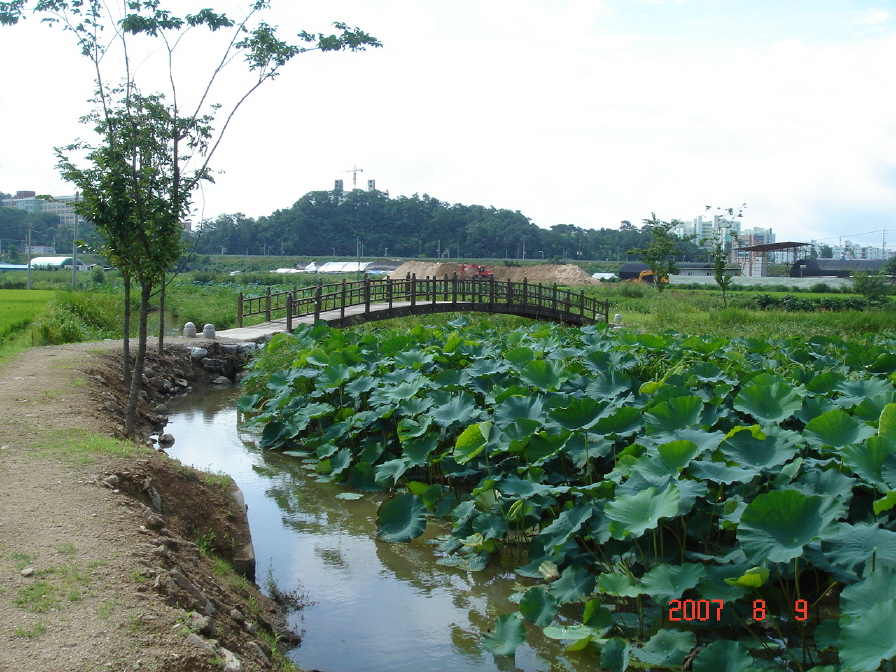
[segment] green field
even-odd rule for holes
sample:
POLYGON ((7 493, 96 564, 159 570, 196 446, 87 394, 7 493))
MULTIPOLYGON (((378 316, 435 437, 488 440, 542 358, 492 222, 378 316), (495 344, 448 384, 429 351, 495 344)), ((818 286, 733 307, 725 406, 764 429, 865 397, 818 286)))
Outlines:
POLYGON ((29 327, 37 315, 54 295, 55 291, 43 290, 26 290, 0 289, 0 361, 33 344, 31 342, 29 327))

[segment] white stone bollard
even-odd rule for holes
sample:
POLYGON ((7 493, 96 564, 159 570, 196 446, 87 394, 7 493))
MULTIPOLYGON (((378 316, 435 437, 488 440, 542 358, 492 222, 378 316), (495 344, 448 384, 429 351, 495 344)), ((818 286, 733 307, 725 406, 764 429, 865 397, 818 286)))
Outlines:
POLYGON ((203 326, 203 337, 207 339, 215 339, 215 329, 214 324, 208 323, 203 326))
POLYGON ((622 324, 622 318, 621 314, 615 314, 614 317, 614 323, 618 325, 622 324))
POLYGON ((197 330, 195 324, 191 322, 185 322, 183 329, 183 337, 194 338, 197 336, 197 330))

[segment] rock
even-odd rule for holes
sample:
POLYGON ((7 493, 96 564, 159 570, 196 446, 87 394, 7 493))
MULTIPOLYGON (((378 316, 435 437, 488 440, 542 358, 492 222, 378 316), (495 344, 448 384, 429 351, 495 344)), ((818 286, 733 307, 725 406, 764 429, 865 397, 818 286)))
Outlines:
POLYGON ((167 447, 174 445, 175 439, 172 434, 166 433, 159 436, 159 442, 160 446, 167 447))
POLYGON ((170 575, 171 579, 182 589, 190 595, 200 606, 205 613, 210 616, 215 613, 215 608, 207 596, 200 591, 182 574, 176 570, 171 570, 170 575))
POLYGON ((154 377, 150 379, 150 386, 158 392, 163 393, 167 393, 171 391, 172 385, 170 381, 164 378, 158 377, 154 377))
POLYGON ((208 350, 203 348, 197 347, 190 347, 189 350, 192 358, 197 360, 201 360, 207 357, 208 353, 208 350))
POLYGON ((120 478, 116 475, 113 474, 103 479, 102 482, 106 487, 111 488, 117 488, 120 484, 120 478))
POLYGON ((35 573, 35 568, 30 566, 23 568, 20 572, 21 576, 26 577, 30 577, 34 575, 35 573))
POLYGON ((222 375, 232 379, 236 372, 236 369, 233 363, 228 361, 214 358, 206 357, 200 362, 205 370, 222 375))
POLYGON ((155 514, 148 510, 145 510, 143 516, 147 527, 154 530, 161 530, 165 525, 165 520, 160 516, 155 514))
POLYGON ((224 672, 242 672, 243 668, 242 664, 234 653, 224 648, 218 648, 217 653, 223 660, 223 668, 224 672))
POLYGON ((242 623, 244 620, 244 615, 237 609, 235 608, 230 611, 230 616, 233 620, 239 622, 237 623, 242 623))
POLYGON ((170 413, 168 408, 165 404, 161 403, 154 408, 155 412, 161 415, 167 416, 170 413))
POLYGON ((186 638, 186 642, 197 647, 212 653, 215 653, 215 646, 198 635, 194 633, 190 633, 186 638))
POLYGON ((273 651, 267 643, 263 641, 253 641, 249 643, 252 645, 263 654, 265 658, 269 659, 273 656, 273 651))
POLYGON ((210 617, 202 615, 192 611, 186 624, 192 631, 197 632, 207 637, 213 638, 216 635, 214 623, 210 617))
POLYGON ((253 636, 256 632, 256 628, 253 622, 248 621, 244 621, 242 625, 244 631, 249 634, 253 636))
POLYGON ((219 376, 213 380, 212 384, 219 386, 226 386, 231 384, 231 380, 224 376, 219 376))
POLYGON ((185 389, 189 387, 189 382, 186 380, 182 378, 177 378, 173 381, 174 385, 180 388, 185 389))
POLYGON ((258 642, 252 641, 248 645, 250 649, 254 650, 261 658, 267 662, 271 661, 270 660, 270 655, 266 654, 258 642))

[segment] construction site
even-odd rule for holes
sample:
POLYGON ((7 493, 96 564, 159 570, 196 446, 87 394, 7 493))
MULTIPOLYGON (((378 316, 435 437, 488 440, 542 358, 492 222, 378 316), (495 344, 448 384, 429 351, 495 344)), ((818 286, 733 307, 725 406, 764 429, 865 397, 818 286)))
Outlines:
POLYGON ((525 278, 529 283, 556 284, 565 286, 599 284, 598 280, 592 278, 584 269, 572 264, 543 264, 520 266, 488 265, 410 261, 404 263, 388 276, 393 279, 404 278, 409 274, 421 279, 429 277, 440 278, 453 276, 470 278, 475 277, 486 279, 493 277, 497 280, 523 282, 525 278))

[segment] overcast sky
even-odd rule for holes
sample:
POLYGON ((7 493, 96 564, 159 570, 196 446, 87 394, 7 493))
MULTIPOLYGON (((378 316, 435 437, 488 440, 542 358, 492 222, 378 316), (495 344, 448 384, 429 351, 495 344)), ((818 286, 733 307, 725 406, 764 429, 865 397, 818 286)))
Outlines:
MULTIPOLYGON (((344 21, 381 39, 384 48, 357 54, 303 54, 253 97, 238 114, 212 164, 221 174, 196 197, 197 219, 238 212, 257 217, 289 206, 308 191, 330 189, 340 177, 350 186, 355 165, 360 188, 370 179, 393 196, 427 194, 443 201, 518 210, 542 227, 565 222, 588 228, 617 227, 622 219, 638 223, 653 212, 663 219, 692 219, 708 205, 727 207, 747 203, 743 227, 773 227, 779 241, 815 239, 835 244, 839 236, 878 247, 887 228, 887 247, 896 247, 896 1, 848 0, 352 0, 274 0, 266 18, 286 35, 300 30, 325 31, 333 21, 344 21)), ((31 18, 16 27, 0 27, 0 190, 63 194, 74 191, 57 177, 52 148, 90 134, 76 119, 87 110, 93 74, 68 36, 31 18)), ((184 42, 180 51, 182 77, 198 77, 213 46, 184 42)), ((225 103, 240 90, 236 76, 213 95, 225 103)), ((238 8, 239 3, 217 2, 216 7, 238 8)), ((151 59, 140 66, 150 73, 151 59)))

